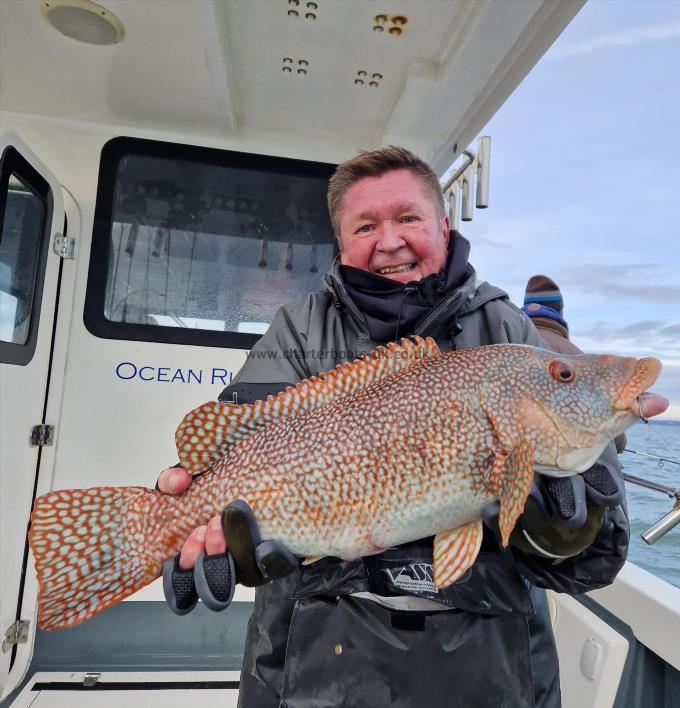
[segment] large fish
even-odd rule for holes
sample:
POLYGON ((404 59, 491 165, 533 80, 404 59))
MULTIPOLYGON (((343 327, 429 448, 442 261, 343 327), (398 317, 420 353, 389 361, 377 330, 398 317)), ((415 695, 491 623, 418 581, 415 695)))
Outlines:
POLYGON ((492 500, 500 500, 499 525, 504 546, 522 510, 533 480, 535 464, 555 475, 584 471, 592 465, 611 439, 637 420, 636 400, 657 378, 662 364, 654 358, 637 359, 608 356, 565 356, 522 345, 496 345, 442 354, 433 340, 418 339, 390 345, 259 402, 239 406, 209 402, 186 416, 175 433, 180 462, 191 472, 212 471, 196 479, 184 494, 174 497, 142 487, 110 487, 56 491, 36 499, 29 534, 39 581, 39 625, 45 629, 65 628, 83 622, 159 577, 163 561, 177 553, 191 530, 207 521, 233 499, 245 499, 251 506, 264 538, 277 539, 302 558, 335 556, 349 561, 418 538, 434 536, 434 579, 439 588, 457 581, 475 561, 482 538, 481 509, 492 500))

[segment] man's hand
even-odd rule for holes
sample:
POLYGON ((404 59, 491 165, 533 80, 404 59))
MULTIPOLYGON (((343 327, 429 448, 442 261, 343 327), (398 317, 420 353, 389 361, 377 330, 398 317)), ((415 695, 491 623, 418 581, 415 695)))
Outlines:
MULTIPOLYGON (((218 515, 211 519, 207 525, 196 528, 188 537, 182 547, 178 563, 180 568, 184 570, 193 569, 200 554, 204 552, 208 555, 214 555, 227 552, 227 545, 221 525, 220 516, 218 515)), ((190 485, 192 477, 183 467, 177 466, 165 470, 160 474, 157 484, 160 491, 170 494, 178 495, 186 491, 190 485)))
MULTIPOLYGON (((163 565, 163 582, 166 599, 172 611, 180 615, 190 612, 195 606, 199 597, 209 609, 216 611, 224 610, 232 600, 236 582, 252 587, 289 575, 299 564, 299 560, 280 543, 273 541, 262 541, 257 523, 248 504, 240 499, 225 506, 221 515, 214 516, 207 525, 196 528, 185 541, 179 554, 173 559, 168 559, 163 565)), ((161 492, 177 494, 183 493, 191 483, 191 476, 181 467, 173 467, 161 473, 157 485, 161 492)))
MULTIPOLYGON (((235 585, 235 575, 233 561, 227 552, 227 546, 219 515, 212 518, 207 525, 197 527, 186 539, 179 554, 175 558, 169 559, 163 564, 163 584, 165 597, 170 608, 175 614, 182 615, 191 611, 197 603, 199 596, 209 608, 217 611, 226 608, 232 599, 235 585)), ((182 466, 175 466, 163 471, 158 478, 157 488, 164 493, 178 495, 184 493, 191 484, 192 477, 182 466)))
POLYGON ((164 493, 176 495, 183 493, 190 485, 192 478, 190 474, 182 467, 178 465, 164 470, 159 476, 157 482, 157 488, 164 493))
MULTIPOLYGON (((601 530, 606 508, 614 508, 623 502, 623 488, 616 476, 603 464, 597 463, 584 473, 560 478, 551 478, 537 474, 524 509, 510 538, 510 544, 529 554, 558 560, 577 555, 592 544, 601 530)), ((496 534, 498 525, 498 503, 487 505, 484 511, 484 521, 496 534)))

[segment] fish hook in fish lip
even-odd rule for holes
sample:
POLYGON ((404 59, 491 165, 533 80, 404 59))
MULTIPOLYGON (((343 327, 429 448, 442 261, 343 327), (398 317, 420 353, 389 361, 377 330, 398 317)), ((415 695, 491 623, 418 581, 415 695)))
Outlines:
POLYGON ((641 399, 641 395, 639 395, 636 399, 639 409, 639 416, 640 418, 643 422, 648 423, 648 419, 644 416, 641 399))
POLYGON ((637 404, 637 411, 631 411, 635 416, 640 418, 643 422, 648 423, 649 419, 662 413, 668 408, 669 402, 664 396, 646 391, 638 395, 635 401, 637 404))

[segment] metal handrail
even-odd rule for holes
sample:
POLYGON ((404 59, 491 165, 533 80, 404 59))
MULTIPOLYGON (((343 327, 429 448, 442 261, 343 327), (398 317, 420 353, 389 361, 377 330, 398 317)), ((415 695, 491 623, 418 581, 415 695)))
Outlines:
POLYGON ((466 149, 460 154, 467 158, 467 162, 461 165, 442 187, 442 191, 445 195, 451 187, 473 163, 477 156, 473 151, 466 149))
POLYGON ((663 493, 675 500, 673 508, 656 522, 642 533, 641 537, 647 544, 651 545, 662 537, 680 523, 680 488, 675 488, 623 472, 623 476, 626 481, 656 491, 663 493))

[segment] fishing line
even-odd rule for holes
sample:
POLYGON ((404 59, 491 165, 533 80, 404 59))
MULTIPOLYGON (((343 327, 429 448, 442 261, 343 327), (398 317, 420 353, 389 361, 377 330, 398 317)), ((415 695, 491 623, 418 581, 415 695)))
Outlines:
MULTIPOLYGON (((639 416, 642 421, 654 434, 664 447, 667 449, 671 456, 675 457, 675 452, 651 423, 648 418, 644 417, 640 398, 638 395, 637 400, 639 408, 639 416)), ((624 451, 648 458, 659 460, 659 467, 663 467, 664 463, 666 462, 680 466, 680 462, 674 459, 670 459, 647 453, 643 453, 625 448, 624 451)))
MULTIPOLYGON (((644 422, 648 427, 654 434, 664 447, 667 449, 671 456, 675 456, 674 450, 670 447, 666 441, 660 434, 651 424, 649 420, 643 419, 644 422)), ((680 463, 673 460, 667 460, 676 464, 680 464, 680 463)))

